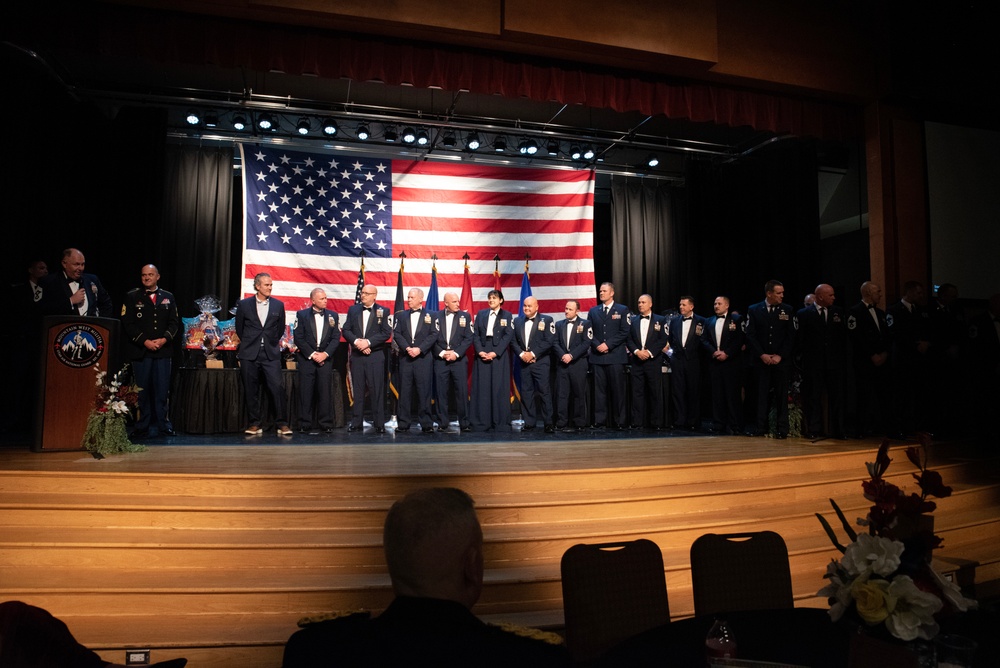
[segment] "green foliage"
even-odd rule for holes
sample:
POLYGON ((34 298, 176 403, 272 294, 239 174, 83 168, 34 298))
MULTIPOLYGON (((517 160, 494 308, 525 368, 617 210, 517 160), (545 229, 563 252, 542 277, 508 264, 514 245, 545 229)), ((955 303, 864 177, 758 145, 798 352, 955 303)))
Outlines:
POLYGON ((82 441, 82 446, 89 451, 103 455, 122 453, 142 452, 146 450, 146 446, 132 443, 128 437, 124 416, 111 411, 105 412, 92 411, 89 417, 82 441))

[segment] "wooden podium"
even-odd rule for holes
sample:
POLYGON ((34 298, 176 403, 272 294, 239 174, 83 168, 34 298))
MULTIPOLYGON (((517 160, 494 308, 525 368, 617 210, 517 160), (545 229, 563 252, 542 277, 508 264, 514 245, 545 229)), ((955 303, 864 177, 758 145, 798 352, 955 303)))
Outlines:
POLYGON ((49 316, 43 319, 43 347, 40 353, 40 392, 38 401, 34 451, 82 450, 81 442, 96 395, 96 365, 111 375, 119 369, 118 345, 119 321, 115 319, 77 316, 49 316))

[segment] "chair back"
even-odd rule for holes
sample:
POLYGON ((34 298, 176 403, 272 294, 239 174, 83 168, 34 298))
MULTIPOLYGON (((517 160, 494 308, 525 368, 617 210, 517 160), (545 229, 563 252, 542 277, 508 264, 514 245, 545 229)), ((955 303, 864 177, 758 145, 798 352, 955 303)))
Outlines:
POLYGON ((794 608, 793 594, 787 548, 780 535, 771 531, 734 534, 707 534, 700 537, 692 544, 690 554, 695 616, 707 615, 730 611, 794 608))
POLYGON ((657 544, 644 538, 635 541, 598 544, 577 544, 567 550, 560 561, 567 646, 576 664, 597 660, 602 654, 622 641, 646 630, 668 623, 670 618, 662 554, 657 544))

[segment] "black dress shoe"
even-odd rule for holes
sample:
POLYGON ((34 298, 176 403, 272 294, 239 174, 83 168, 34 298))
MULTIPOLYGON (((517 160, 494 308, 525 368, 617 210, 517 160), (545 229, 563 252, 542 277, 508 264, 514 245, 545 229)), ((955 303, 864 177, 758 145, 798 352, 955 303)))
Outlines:
POLYGON ((442 426, 440 425, 436 428, 438 432, 445 432, 449 431, 449 427, 447 426, 442 426))
POLYGON ((307 434, 311 431, 310 430, 309 428, 302 427, 298 428, 297 432, 301 434, 307 434))
POLYGON ((176 436, 177 432, 172 428, 168 428, 166 429, 161 431, 160 434, 162 436, 176 436))
POLYGON ((403 432, 408 432, 410 428, 409 426, 401 427, 397 426, 394 430, 398 433, 403 432))
POLYGON ((434 428, 432 427, 423 427, 422 430, 423 433, 432 433, 434 430, 434 428))
POLYGON ((596 431, 602 431, 606 428, 604 424, 596 424, 596 423, 591 426, 591 430, 592 429, 596 431))
POLYGON ((325 434, 332 434, 334 430, 332 427, 328 427, 323 430, 325 434))
POLYGON ((347 426, 347 431, 350 432, 362 431, 363 429, 363 425, 357 425, 351 424, 347 426))
POLYGON ((777 433, 775 436, 776 439, 781 440, 785 440, 787 437, 787 435, 783 433, 777 433))
POLYGON ((558 430, 564 433, 576 433, 579 429, 575 427, 566 426, 561 428, 558 430))
POLYGON ((555 429, 553 425, 549 424, 544 426, 544 432, 546 433, 550 433, 550 434, 555 432, 555 429))
POLYGON ((535 429, 535 425, 523 425, 522 427, 522 431, 531 431, 535 429))
POLYGON ((385 427, 381 426, 375 426, 374 429, 375 433, 382 434, 386 431, 385 427))
POLYGON ((806 434, 806 438, 809 440, 818 440, 822 438, 822 434, 821 436, 820 434, 813 432, 806 434))

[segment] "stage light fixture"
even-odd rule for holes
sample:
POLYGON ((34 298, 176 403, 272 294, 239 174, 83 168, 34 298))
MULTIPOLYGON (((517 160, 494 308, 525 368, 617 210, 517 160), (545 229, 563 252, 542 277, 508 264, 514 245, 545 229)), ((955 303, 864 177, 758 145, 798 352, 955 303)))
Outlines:
POLYGON ((214 128, 218 126, 218 114, 215 112, 206 112, 204 115, 204 123, 206 127, 214 128))
POLYGON ((501 153, 505 152, 507 148, 507 144, 506 139, 502 136, 499 135, 495 138, 493 148, 496 153, 501 153))
POLYGON ((467 136, 466 147, 468 150, 475 151, 479 149, 481 145, 481 141, 477 133, 473 132, 467 136))
POLYGON ((558 156, 559 152, 559 144, 556 142, 549 142, 547 146, 547 152, 549 156, 558 156))
POLYGON ((655 154, 651 154, 647 159, 646 163, 648 167, 653 168, 657 167, 659 163, 659 159, 655 154))
POLYGON ((428 133, 424 130, 419 130, 416 136, 416 143, 421 146, 426 146, 429 140, 428 133))
POLYGON ((299 119, 296 128, 296 130, 299 135, 305 135, 309 134, 310 130, 310 123, 308 119, 304 117, 299 119))
POLYGON ((238 131, 242 131, 246 129, 247 125, 246 117, 242 113, 238 113, 233 117, 232 124, 234 129, 238 131))
POLYGON ((583 155, 583 160, 591 160, 595 157, 595 152, 593 148, 589 145, 584 148, 583 155))
POLYGON ((394 143, 397 141, 398 137, 396 130, 390 128, 386 128, 383 135, 385 143, 394 143))
POLYGON ((258 128, 265 131, 269 131, 274 129, 276 124, 274 118, 269 114, 265 113, 258 117, 257 124, 258 128))
POLYGON ((521 141, 518 147, 519 152, 523 155, 535 155, 539 149, 536 140, 530 139, 521 141))
POLYGON ((411 144, 416 141, 416 133, 412 127, 408 127, 404 129, 402 136, 402 140, 404 143, 411 144))
POLYGON ((186 117, 186 122, 190 125, 195 126, 200 124, 201 120, 200 116, 198 112, 194 110, 188 110, 186 117))
POLYGON ((362 141, 367 141, 370 137, 370 132, 368 126, 364 124, 358 126, 356 133, 357 138, 362 141))
POLYGON ((570 154, 571 159, 576 160, 580 160, 582 156, 582 152, 579 146, 575 145, 571 147, 570 154))
POLYGON ((444 135, 442 141, 442 145, 446 148, 454 148, 456 144, 456 137, 454 133, 448 130, 444 135))
POLYGON ((331 137, 337 134, 339 130, 338 126, 335 120, 331 118, 325 118, 322 123, 322 130, 324 134, 331 137))

